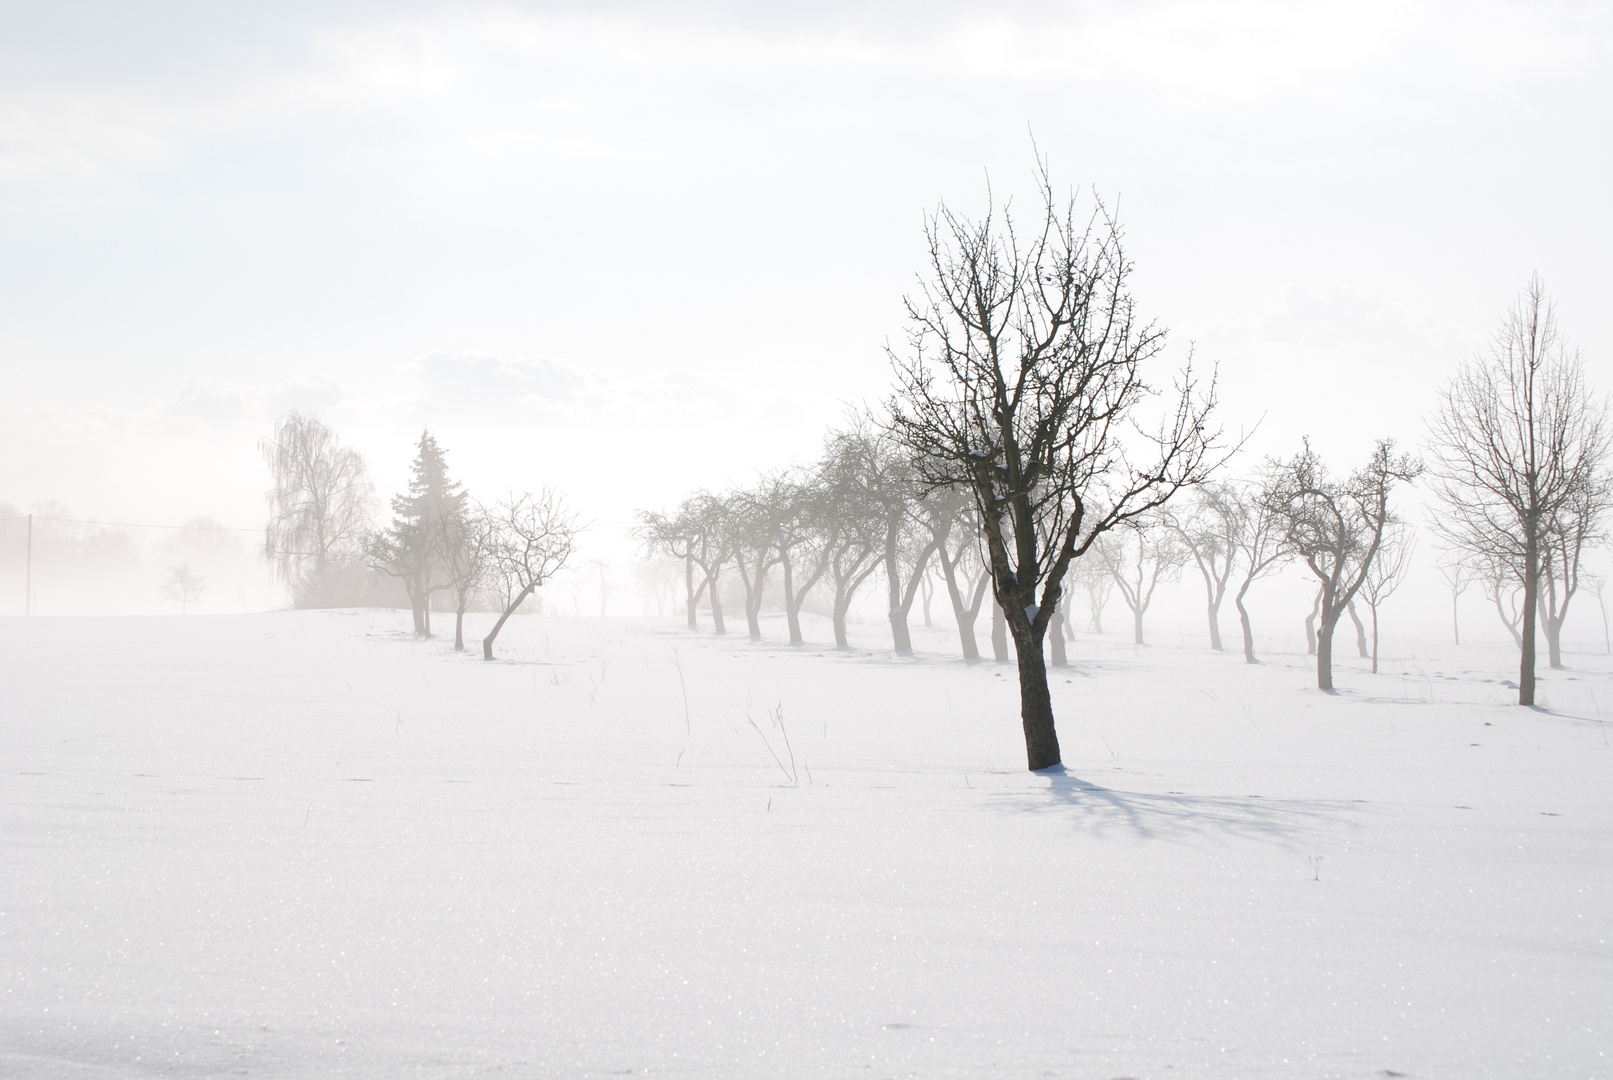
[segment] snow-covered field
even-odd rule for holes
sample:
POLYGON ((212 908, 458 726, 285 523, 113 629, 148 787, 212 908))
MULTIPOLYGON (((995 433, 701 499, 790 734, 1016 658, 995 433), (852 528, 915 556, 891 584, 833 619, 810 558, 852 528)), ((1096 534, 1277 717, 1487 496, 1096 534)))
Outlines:
POLYGON ((1337 696, 1316 692, 1305 656, 1273 654, 1253 668, 1236 656, 1083 637, 1053 684, 1068 776, 1025 773, 1011 666, 958 664, 949 631, 921 632, 918 660, 877 652, 878 626, 855 655, 684 633, 675 622, 526 617, 513 621, 494 665, 406 635, 407 613, 347 612, 141 618, 0 620, 0 1072, 4 1077, 539 1077, 671 1075, 710 1077, 1613 1077, 1613 678, 1607 657, 1572 652, 1567 672, 1543 672, 1543 710, 1510 707, 1511 649, 1432 645, 1392 655, 1374 678, 1340 641, 1337 696))

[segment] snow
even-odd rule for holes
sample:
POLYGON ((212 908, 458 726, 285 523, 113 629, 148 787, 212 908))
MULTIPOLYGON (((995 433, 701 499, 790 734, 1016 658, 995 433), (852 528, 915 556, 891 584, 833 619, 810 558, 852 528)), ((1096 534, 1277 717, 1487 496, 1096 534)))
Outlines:
POLYGON ((1067 775, 1025 773, 1012 665, 957 663, 951 630, 915 630, 917 659, 892 659, 870 624, 854 653, 763 643, 684 632, 675 621, 520 617, 504 630, 495 664, 408 636, 407 612, 0 620, 0 1074, 9 1077, 424 1077, 670 1075, 713 1077, 1608 1077, 1613 984, 1613 745, 1598 702, 1613 699, 1608 657, 1573 652, 1568 672, 1542 672, 1542 710, 1508 705, 1515 657, 1501 646, 1402 648, 1375 678, 1340 643, 1336 696, 1316 692, 1306 656, 1272 652, 1259 667, 1204 650, 1081 636, 1052 680, 1067 775))

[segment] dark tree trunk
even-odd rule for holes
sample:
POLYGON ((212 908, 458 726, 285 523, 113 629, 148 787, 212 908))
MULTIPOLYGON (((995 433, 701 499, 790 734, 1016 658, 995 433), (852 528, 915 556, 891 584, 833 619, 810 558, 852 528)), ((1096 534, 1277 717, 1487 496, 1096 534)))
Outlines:
POLYGON ((1254 652, 1251 620, 1243 602, 1250 583, 1246 582, 1235 596, 1235 606, 1239 614, 1246 663, 1254 664, 1258 662, 1254 652))
POLYGON ((1000 663, 1008 661, 1007 631, 1005 615, 1000 605, 994 600, 992 606, 993 615, 991 633, 991 641, 995 661, 1000 663))
POLYGON ((1539 571, 1538 531, 1532 522, 1525 526, 1529 534, 1526 540, 1523 610, 1520 641, 1519 705, 1534 706, 1536 695, 1536 658, 1537 644, 1536 635, 1539 571))
POLYGON ((1364 659, 1370 656, 1367 644, 1366 629, 1356 610, 1352 599, 1346 609, 1354 626, 1356 633, 1359 657, 1364 659))
POLYGON ((1028 767, 1033 771, 1052 767, 1061 764, 1061 754, 1055 726, 1042 642, 1030 627, 1015 625, 1014 632, 1021 697, 1022 724, 1026 742, 1028 767))
POLYGON ((492 660, 494 643, 507 620, 534 590, 536 586, 532 585, 525 588, 509 603, 489 633, 483 640, 483 650, 484 660, 492 660))

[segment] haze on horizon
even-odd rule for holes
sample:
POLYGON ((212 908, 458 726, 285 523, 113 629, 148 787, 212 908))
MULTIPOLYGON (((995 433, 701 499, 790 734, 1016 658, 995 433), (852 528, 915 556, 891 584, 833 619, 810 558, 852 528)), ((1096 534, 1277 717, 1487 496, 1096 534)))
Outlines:
POLYGON ((551 485, 566 493, 610 549, 633 511, 809 456, 848 403, 879 400, 890 382, 883 346, 902 337, 901 299, 923 264, 922 215, 943 200, 966 214, 984 211, 988 191, 1029 194, 1034 139, 1060 185, 1094 188, 1118 208, 1136 262, 1139 303, 1223 377, 1223 422, 1254 433, 1248 456, 1291 453, 1304 433, 1345 470, 1382 434, 1416 445, 1436 387, 1481 346, 1532 271, 1541 273, 1599 388, 1610 388, 1608 152, 1613 14, 1584 4, 1371 4, 1329 9, 1272 4, 819 5, 759 11, 742 4, 292 4, 252 10, 204 5, 6 4, 0 12, 0 331, 0 501, 23 507, 51 500, 98 519, 175 522, 202 515, 245 529, 261 525, 266 476, 256 443, 292 407, 316 412, 366 455, 383 500, 402 485, 415 437, 429 425, 475 492, 551 485))

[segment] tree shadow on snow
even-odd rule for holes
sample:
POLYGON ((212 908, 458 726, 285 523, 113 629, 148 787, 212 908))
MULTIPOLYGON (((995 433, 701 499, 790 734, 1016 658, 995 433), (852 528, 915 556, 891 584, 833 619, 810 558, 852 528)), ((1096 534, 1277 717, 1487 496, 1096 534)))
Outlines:
POLYGON ((1141 839, 1181 842, 1218 838, 1252 839, 1297 849, 1299 840, 1322 826, 1354 825, 1353 816, 1363 809, 1362 804, 1336 800, 1277 800, 1257 796, 1197 796, 1180 793, 1155 794, 1118 790, 1087 781, 1059 767, 1036 773, 1048 782, 1045 788, 1002 793, 1022 812, 1057 814, 1099 839, 1119 834, 1141 839))

